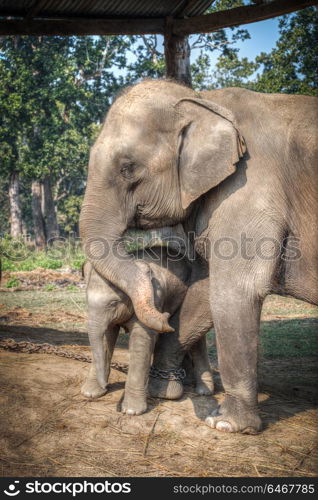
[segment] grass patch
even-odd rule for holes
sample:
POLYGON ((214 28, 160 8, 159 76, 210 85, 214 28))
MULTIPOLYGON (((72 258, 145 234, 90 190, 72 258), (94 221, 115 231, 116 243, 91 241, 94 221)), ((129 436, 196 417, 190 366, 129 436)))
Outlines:
POLYGON ((80 269, 85 259, 84 255, 81 249, 79 242, 66 240, 62 238, 55 241, 52 246, 48 247, 45 251, 39 251, 22 239, 14 239, 9 236, 6 236, 0 239, 0 251, 2 271, 31 271, 40 268, 53 270, 68 267, 74 269, 80 269))
MULTIPOLYGON (((82 266, 85 261, 85 257, 80 245, 80 241, 68 240, 61 238, 57 239, 53 244, 44 251, 40 251, 36 250, 22 239, 14 239, 7 235, 0 239, 0 253, 3 271, 31 271, 39 268, 56 270, 66 267, 77 270, 81 269, 82 266)), ((156 231, 129 230, 126 234, 125 246, 127 252, 131 253, 139 249, 147 248, 153 246, 153 242, 156 241, 156 245, 163 246, 167 246, 167 241, 163 240, 156 231)))
MULTIPOLYGON (((318 307, 312 305, 293 298, 270 295, 265 301, 262 312, 262 319, 260 327, 259 352, 260 357, 267 359, 290 358, 296 358, 318 356, 318 307)), ((208 334, 208 338, 209 352, 213 359, 217 358, 215 343, 215 333, 213 328, 208 334)))
POLYGON ((260 355, 267 358, 309 357, 318 355, 318 318, 303 318, 299 319, 272 321, 265 321, 261 324, 260 347, 260 355))
MULTIPOLYGON (((318 356, 318 318, 305 318, 303 319, 264 321, 261 322, 259 343, 259 354, 261 358, 271 359, 284 358, 297 358, 318 356)), ((208 335, 209 353, 213 359, 217 358, 215 343, 215 333, 213 328, 208 335)))
POLYGON ((56 285, 52 284, 49 284, 45 286, 44 289, 44 290, 50 292, 48 291, 52 291, 55 290, 57 288, 56 285))
POLYGON ((80 257, 77 255, 69 255, 62 259, 55 258, 48 253, 44 252, 39 252, 33 251, 22 260, 14 260, 5 256, 2 259, 2 271, 31 271, 39 268, 55 270, 67 267, 78 270, 81 269, 82 265, 85 260, 84 256, 80 257))
POLYGON ((20 281, 16 278, 11 278, 7 281, 6 286, 6 288, 14 288, 19 286, 20 285, 20 281))
POLYGON ((86 304, 85 293, 83 290, 71 291, 57 289, 52 292, 43 292, 42 290, 26 291, 22 291, 14 293, 10 292, 1 292, 1 301, 7 308, 22 307, 32 312, 39 312, 48 313, 62 309, 67 310, 74 313, 78 311, 85 313, 86 309, 86 304))

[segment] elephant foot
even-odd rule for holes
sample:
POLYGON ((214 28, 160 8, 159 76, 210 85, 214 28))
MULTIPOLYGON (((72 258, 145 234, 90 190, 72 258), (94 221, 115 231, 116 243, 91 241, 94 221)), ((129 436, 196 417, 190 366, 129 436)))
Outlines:
POLYGON ((178 399, 183 395, 183 385, 181 381, 163 379, 153 378, 151 377, 149 380, 149 385, 148 390, 151 397, 161 398, 173 400, 178 399))
POLYGON ((139 415, 145 413, 147 409, 147 403, 145 393, 138 394, 126 390, 125 391, 124 399, 121 406, 121 412, 130 415, 139 415))
POLYGON ((211 427, 223 432, 238 432, 246 434, 256 434, 262 429, 262 422, 256 410, 253 410, 240 400, 235 400, 227 396, 224 401, 211 415, 206 418, 206 423, 211 426, 211 427))
POLYGON ((204 395, 209 396, 207 395, 212 395, 214 391, 214 384, 213 379, 211 373, 211 377, 206 377, 202 379, 196 383, 195 392, 200 395, 204 395))
POLYGON ((99 384, 96 379, 92 379, 88 378, 84 383, 81 388, 81 391, 82 395, 88 398, 93 399, 99 398, 107 393, 107 388, 102 388, 99 384))

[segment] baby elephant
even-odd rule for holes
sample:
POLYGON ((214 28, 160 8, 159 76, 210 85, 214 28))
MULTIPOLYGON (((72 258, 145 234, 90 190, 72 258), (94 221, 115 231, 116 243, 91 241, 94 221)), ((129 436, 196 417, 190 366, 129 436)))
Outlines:
MULTIPOLYGON (((129 346, 129 368, 122 405, 122 412, 136 416, 146 411, 147 407, 146 401, 149 372, 151 360, 158 334, 140 323, 135 315, 131 301, 126 294, 99 275, 88 261, 84 267, 84 273, 87 283, 88 321, 88 331, 90 343, 92 349, 93 361, 87 379, 83 385, 81 391, 84 396, 91 398, 98 398, 106 393, 112 355, 117 339, 120 326, 130 333, 129 346)), ((154 298, 157 309, 172 315, 180 306, 186 294, 188 281, 191 273, 191 267, 187 259, 175 260, 168 258, 168 251, 165 247, 151 248, 151 252, 138 251, 134 255, 138 264, 151 275, 154 292, 154 298)), ((213 380, 206 349, 205 337, 192 346, 193 369, 197 392, 201 394, 210 394, 213 390, 213 380)))

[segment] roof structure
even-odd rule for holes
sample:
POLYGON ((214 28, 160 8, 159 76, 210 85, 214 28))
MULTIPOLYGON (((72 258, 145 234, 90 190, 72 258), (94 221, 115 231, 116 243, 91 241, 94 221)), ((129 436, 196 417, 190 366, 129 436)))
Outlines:
POLYGON ((51 35, 98 35, 166 33, 167 25, 171 34, 183 36, 195 33, 211 32, 221 28, 254 22, 266 19, 304 8, 311 5, 317 5, 318 0, 250 0, 250 4, 215 12, 210 14, 204 14, 209 6, 213 4, 213 0, 63 0, 0 0, 0 35, 20 34, 51 35))
POLYGON ((190 2, 183 0, 138 0, 140 1, 122 0, 117 1, 111 0, 80 0, 76 1, 72 0, 45 0, 41 1, 31 0, 19 0, 13 2, 9 0, 0 0, 1 15, 9 15, 23 18, 27 16, 36 17, 88 17, 92 18, 97 17, 119 18, 123 17, 140 18, 163 18, 169 16, 193 16, 202 14, 209 7, 212 2, 211 0, 198 0, 190 2))

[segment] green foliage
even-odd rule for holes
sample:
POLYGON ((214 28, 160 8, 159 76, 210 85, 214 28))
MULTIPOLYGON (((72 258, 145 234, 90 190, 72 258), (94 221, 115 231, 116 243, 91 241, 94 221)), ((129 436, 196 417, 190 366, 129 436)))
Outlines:
POLYGON ((256 62, 262 66, 263 70, 256 80, 255 89, 264 92, 280 92, 296 94, 305 94, 318 96, 318 11, 313 7, 309 7, 296 13, 282 17, 279 22, 279 30, 280 36, 275 48, 268 54, 262 53, 256 58, 256 62))
MULTIPOLYGON (((14 170, 20 173, 23 216, 32 234, 32 221, 30 211, 30 186, 33 179, 42 180, 49 175, 53 189, 53 198, 58 208, 64 209, 63 203, 59 206, 60 201, 70 196, 79 197, 83 195, 86 180, 89 149, 95 138, 106 111, 114 94, 123 84, 123 77, 114 78, 113 67, 123 68, 126 64, 126 54, 130 41, 129 37, 111 37, 7 36, 0 39, 0 172, 5 179, 14 170)), ((65 218, 65 229, 61 220, 62 231, 67 232, 72 229, 74 214, 65 218)), ((4 223, 1 230, 8 229, 4 223)))
POLYGON ((157 35, 145 35, 140 37, 134 36, 130 37, 131 46, 130 51, 133 61, 129 63, 127 67, 128 73, 127 78, 128 82, 133 83, 141 78, 149 77, 154 78, 160 78, 164 76, 165 72, 165 63, 162 44, 160 42, 160 37, 157 35))
MULTIPOLYGON (((200 49, 200 53, 198 57, 191 67, 193 87, 198 90, 203 90, 232 85, 242 85, 242 79, 246 80, 255 70, 253 64, 245 59, 240 61, 237 54, 239 50, 235 45, 239 41, 243 41, 250 38, 249 32, 245 29, 233 28, 222 29, 212 33, 198 35, 200 36, 190 37, 192 49, 200 49), (216 65, 214 69, 211 60, 211 53, 218 53, 219 55, 216 65)), ((206 12, 211 13, 244 5, 244 0, 238 0, 234 1, 228 0, 216 0, 206 12)))
POLYGON ((52 291, 56 289, 57 288, 56 285, 52 284, 47 284, 44 288, 45 291, 52 291))
POLYGON ((22 237, 17 239, 12 238, 10 235, 6 234, 0 239, 0 256, 11 260, 18 261, 22 261, 27 257, 29 253, 29 249, 26 243, 22 237))
POLYGON ((8 197, 8 178, 2 177, 4 178, 0 178, 0 204, 1 208, 0 213, 0 233, 8 233, 10 230, 10 209, 8 197))
POLYGON ((257 69, 258 65, 256 62, 250 61, 245 57, 240 59, 236 53, 224 56, 220 56, 216 64, 214 72, 211 74, 213 75, 216 89, 231 86, 249 87, 250 85, 249 79, 257 69))
POLYGON ((61 227, 63 227, 63 231, 67 234, 74 232, 78 234, 78 220, 82 202, 83 200, 83 195, 71 195, 61 200, 58 204, 59 211, 58 221, 61 227))
POLYGON ((62 268, 64 264, 62 260, 56 260, 48 258, 45 252, 38 252, 34 251, 29 254, 27 258, 22 261, 17 261, 4 257, 2 260, 2 271, 30 271, 41 268, 46 269, 58 269, 62 268))
POLYGON ((235 51, 230 52, 220 56, 217 61, 213 70, 211 71, 210 61, 207 55, 203 54, 197 59, 196 64, 192 66, 192 71, 195 88, 202 90, 206 89, 221 88, 235 86, 250 88, 254 85, 250 82, 250 78, 258 68, 258 63, 249 60, 245 57, 240 59, 235 51))
POLYGON ((13 277, 8 280, 6 284, 6 288, 14 288, 19 286, 20 285, 20 281, 16 278, 13 277))
MULTIPOLYGON (((163 76, 165 71, 163 36, 149 35, 145 36, 98 36, 76 37, 44 36, 12 36, 0 37, 0 159, 0 203, 3 208, 0 214, 0 233, 9 232, 9 205, 7 195, 10 172, 19 172, 21 202, 24 222, 29 233, 33 234, 31 203, 31 181, 35 179, 42 180, 49 175, 52 188, 52 195, 58 217, 60 233, 65 236, 72 233, 78 234, 78 218, 85 188, 89 149, 96 138, 105 114, 118 90, 127 83, 133 83, 144 77, 158 78, 163 76)), ((190 36, 189 41, 192 50, 199 52, 191 66, 193 85, 197 90, 230 86, 241 86, 264 92, 282 92, 318 95, 318 14, 314 6, 279 18, 279 39, 274 49, 268 54, 262 53, 253 61, 239 57, 238 43, 250 38, 248 30, 239 28, 222 29, 212 33, 190 36), (211 62, 211 55, 219 54, 216 63, 211 62)), ((245 0, 215 0, 207 12, 214 12, 243 5, 245 0)))
POLYGON ((78 289, 78 287, 76 285, 72 284, 71 284, 67 286, 67 290, 70 291, 77 291, 78 289))
POLYGON ((0 240, 0 254, 2 262, 2 271, 29 271, 40 268, 47 269, 59 269, 64 267, 68 267, 72 269, 80 269, 85 259, 82 251, 80 247, 79 241, 75 241, 59 239, 53 245, 45 251, 37 251, 22 239, 15 240, 7 235, 0 240))
MULTIPOLYGON (((194 87, 198 89, 204 89, 221 88, 231 86, 240 86, 263 92, 280 92, 296 94, 318 95, 318 11, 313 7, 309 7, 303 10, 281 17, 279 21, 279 38, 274 49, 269 54, 263 53, 256 57, 255 61, 251 61, 246 58, 239 58, 238 51, 233 45, 237 39, 243 40, 250 37, 244 29, 235 33, 230 44, 228 45, 229 40, 223 39, 224 48, 212 70, 208 50, 203 48, 200 55, 192 66, 192 71, 194 87)), ((220 45, 225 34, 220 31, 218 36, 220 45)), ((223 8, 227 7, 229 2, 223 2, 223 8)), ((212 8, 217 8, 218 4, 214 3, 212 8)))

